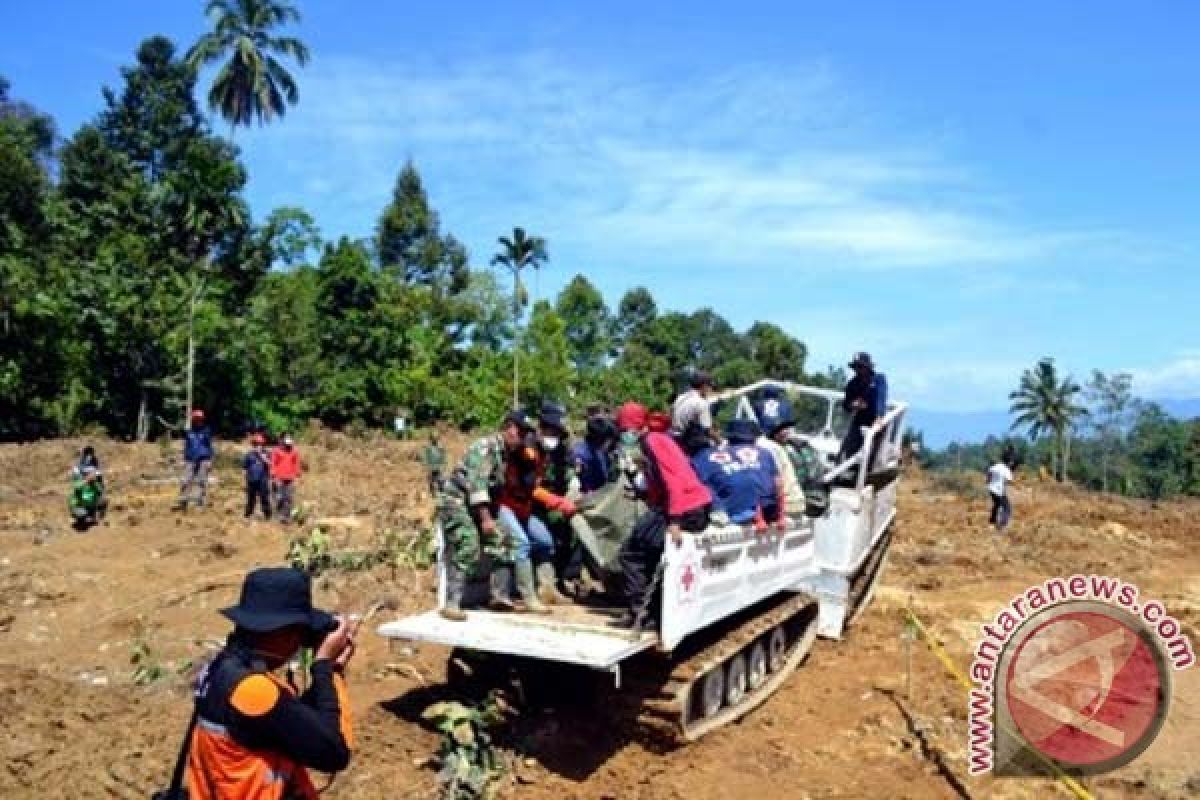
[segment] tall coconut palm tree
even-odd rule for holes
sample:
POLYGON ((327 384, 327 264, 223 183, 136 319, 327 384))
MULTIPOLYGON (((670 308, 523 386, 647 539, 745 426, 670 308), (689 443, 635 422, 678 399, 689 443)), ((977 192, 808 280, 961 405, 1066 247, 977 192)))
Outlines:
POLYGON ((1076 399, 1082 392, 1082 387, 1068 375, 1060 380, 1053 358, 1040 359, 1036 367, 1024 371, 1018 388, 1009 395, 1011 401, 1010 412, 1014 417, 1012 429, 1025 428, 1031 439, 1036 440, 1048 434, 1053 435, 1055 445, 1053 453, 1057 477, 1060 482, 1066 479, 1069 464, 1071 433, 1078 419, 1086 415, 1087 411, 1076 399))
POLYGON ((287 107, 298 103, 298 89, 293 78, 276 56, 291 57, 302 67, 309 61, 309 50, 299 39, 287 36, 273 36, 273 31, 288 23, 300 21, 300 12, 288 0, 208 0, 205 13, 213 23, 213 30, 201 36, 186 56, 187 63, 197 70, 214 61, 226 59, 213 81, 207 97, 210 110, 217 112, 230 124, 231 137, 236 126, 249 127, 252 122, 268 123, 285 114, 287 107))
POLYGON ((519 321, 523 297, 523 289, 520 278, 521 271, 526 268, 537 270, 548 261, 548 257, 545 239, 535 236, 528 236, 523 228, 515 227, 511 236, 502 236, 497 239, 501 249, 492 259, 491 264, 503 266, 513 274, 514 370, 513 395, 513 409, 519 406, 519 361, 520 339, 519 321))

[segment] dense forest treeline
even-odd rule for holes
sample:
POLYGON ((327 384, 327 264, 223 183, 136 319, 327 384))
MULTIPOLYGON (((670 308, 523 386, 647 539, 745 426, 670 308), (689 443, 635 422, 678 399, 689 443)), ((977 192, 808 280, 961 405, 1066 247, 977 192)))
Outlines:
MULTIPOLYGON (((316 418, 331 426, 389 424, 396 408, 409 408, 417 424, 437 420, 468 426, 495 422, 513 402, 513 349, 520 349, 519 395, 523 403, 554 396, 573 406, 638 397, 661 403, 672 394, 686 368, 708 369, 726 386, 765 377, 804 378, 805 345, 773 324, 760 322, 739 333, 714 310, 664 311, 647 288, 631 288, 612 309, 585 276, 577 275, 554 300, 531 298, 517 275, 476 266, 476 259, 442 226, 413 163, 400 165, 391 202, 380 211, 372 239, 324 238, 309 214, 296 207, 279 208, 255 222, 242 195, 248 178, 231 137, 216 136, 196 102, 196 71, 170 40, 154 36, 141 44, 119 87, 103 89, 100 113, 65 140, 58 139, 53 120, 0 85, 0 437, 11 440, 100 428, 120 437, 153 435, 181 422, 192 362, 194 399, 220 429, 233 433, 253 419, 279 430, 316 418)), ((526 266, 561 270, 552 258, 526 266)))

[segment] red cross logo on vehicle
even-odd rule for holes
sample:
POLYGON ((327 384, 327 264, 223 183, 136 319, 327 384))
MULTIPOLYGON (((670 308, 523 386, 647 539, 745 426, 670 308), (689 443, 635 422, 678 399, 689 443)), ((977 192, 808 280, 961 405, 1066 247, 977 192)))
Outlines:
POLYGON ((685 593, 690 593, 695 582, 696 578, 694 571, 691 564, 686 564, 684 567, 681 580, 685 593))

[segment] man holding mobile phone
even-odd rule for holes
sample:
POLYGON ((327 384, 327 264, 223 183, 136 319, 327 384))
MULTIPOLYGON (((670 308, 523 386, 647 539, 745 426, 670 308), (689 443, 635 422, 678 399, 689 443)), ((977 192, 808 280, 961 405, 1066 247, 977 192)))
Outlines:
POLYGON ((245 579, 238 605, 221 611, 236 625, 225 646, 198 679, 196 702, 197 717, 186 765, 186 782, 189 800, 292 800, 316 800, 317 794, 305 768, 331 773, 347 768, 353 740, 344 671, 355 650, 354 638, 359 622, 358 618, 332 615, 312 607, 309 576, 292 568, 265 568, 252 571, 245 579), (302 694, 275 672, 291 661, 305 645, 314 648, 308 689, 302 694))

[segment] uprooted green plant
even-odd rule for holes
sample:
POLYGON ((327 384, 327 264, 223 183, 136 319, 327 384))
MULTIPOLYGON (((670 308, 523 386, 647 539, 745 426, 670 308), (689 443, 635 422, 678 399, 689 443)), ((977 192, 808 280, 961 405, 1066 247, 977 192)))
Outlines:
POLYGON ((291 566, 315 576, 328 570, 357 571, 368 570, 380 565, 390 566, 394 570, 404 568, 422 570, 432 566, 434 553, 431 533, 425 530, 415 533, 389 529, 378 534, 369 549, 334 552, 330 536, 321 527, 316 527, 306 535, 297 536, 290 543, 285 558, 291 566))
POLYGON ((503 754, 494 744, 490 731, 505 721, 506 717, 512 710, 500 693, 492 691, 479 706, 473 707, 451 701, 435 703, 423 711, 422 718, 430 722, 442 735, 437 758, 440 767, 438 777, 442 800, 489 800, 496 795, 500 779, 509 768, 503 754))

